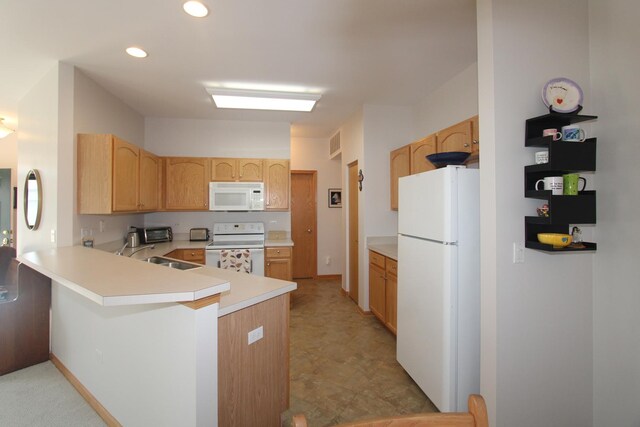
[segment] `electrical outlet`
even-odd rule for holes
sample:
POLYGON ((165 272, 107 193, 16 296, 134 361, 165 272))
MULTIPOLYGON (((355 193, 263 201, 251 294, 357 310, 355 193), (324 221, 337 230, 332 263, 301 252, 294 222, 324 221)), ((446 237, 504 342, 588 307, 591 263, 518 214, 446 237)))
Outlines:
POLYGON ((524 263, 524 246, 522 243, 514 242, 513 245, 513 263, 516 264, 520 263, 524 263))
POLYGON ((101 350, 97 349, 95 349, 96 361, 100 364, 104 363, 103 362, 103 354, 101 350))
POLYGON ((99 230, 100 232, 104 232, 106 228, 106 225, 104 220, 100 220, 99 223, 99 230))
POLYGON ((261 326, 253 330, 248 333, 248 343, 249 345, 263 338, 263 326, 261 326))
POLYGON ((55 229, 51 229, 50 235, 50 239, 51 243, 55 243, 56 241, 56 231, 55 229))
POLYGON ((331 263, 331 258, 330 256, 326 256, 325 259, 325 264, 328 265, 331 263))

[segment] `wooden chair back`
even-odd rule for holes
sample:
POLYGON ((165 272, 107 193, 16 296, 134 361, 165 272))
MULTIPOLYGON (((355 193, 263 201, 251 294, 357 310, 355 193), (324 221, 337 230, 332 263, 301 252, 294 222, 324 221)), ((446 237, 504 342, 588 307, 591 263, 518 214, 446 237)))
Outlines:
MULTIPOLYGON (((342 424, 338 427, 489 427, 486 405, 481 395, 470 395, 468 401, 469 412, 463 413, 436 413, 420 414, 388 418, 382 418, 364 421, 342 424)), ((294 415, 292 425, 294 427, 308 427, 306 419, 303 415, 294 415)))

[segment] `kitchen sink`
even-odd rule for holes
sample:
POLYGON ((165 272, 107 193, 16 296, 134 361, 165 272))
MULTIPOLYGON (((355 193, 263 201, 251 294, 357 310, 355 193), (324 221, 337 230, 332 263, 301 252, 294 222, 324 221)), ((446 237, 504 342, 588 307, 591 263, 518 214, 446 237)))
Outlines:
POLYGON ((201 267, 200 265, 184 262, 179 261, 172 259, 159 256, 151 256, 153 257, 146 258, 145 261, 151 263, 165 266, 176 269, 183 270, 187 270, 201 267))

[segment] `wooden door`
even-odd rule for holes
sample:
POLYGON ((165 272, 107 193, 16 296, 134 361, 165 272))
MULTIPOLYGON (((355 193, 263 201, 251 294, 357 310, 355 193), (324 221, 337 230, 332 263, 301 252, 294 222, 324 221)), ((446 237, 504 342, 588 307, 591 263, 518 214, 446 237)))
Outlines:
POLYGON ((211 161, 211 181, 236 181, 236 168, 237 160, 232 158, 212 158, 211 161))
POLYGON ((317 196, 316 171, 291 171, 291 229, 293 244, 293 278, 315 278, 317 274, 317 196))
POLYGON ((208 160, 204 158, 173 158, 166 158, 166 209, 171 210, 208 210, 208 183, 209 181, 208 160))
POLYGON ((144 211, 155 211, 160 209, 160 194, 161 158, 141 149, 140 152, 140 168, 139 199, 139 210, 144 211))
POLYGON ((472 152, 472 129, 471 120, 466 120, 466 121, 456 124, 437 133, 437 152, 443 152, 455 151, 458 152, 472 152))
POLYGON ((248 182, 263 182, 263 159, 238 159, 238 180, 248 182))
POLYGON ((267 277, 290 281, 292 280, 291 265, 291 258, 275 258, 271 259, 267 258, 265 265, 265 276, 267 277))
POLYGON ((410 146, 404 146, 394 150, 390 154, 390 206, 392 210, 398 210, 398 182, 400 177, 409 175, 411 171, 410 154, 410 146))
POLYGON ((274 160, 270 159, 265 161, 265 210, 286 211, 289 209, 289 189, 290 183, 289 160, 274 160))
POLYGON ((119 212, 134 211, 138 210, 139 172, 139 147, 113 136, 113 212, 119 212))
POLYGON ((436 153, 436 135, 432 134, 418 141, 413 142, 410 146, 411 148, 411 174, 415 174, 435 169, 437 168, 432 163, 427 160, 426 156, 432 154, 436 153))
POLYGON ((348 203, 348 230, 349 272, 349 289, 348 294, 353 301, 359 304, 359 281, 358 266, 359 262, 358 253, 358 197, 359 193, 358 186, 358 162, 356 161, 348 165, 348 184, 349 188, 348 203))

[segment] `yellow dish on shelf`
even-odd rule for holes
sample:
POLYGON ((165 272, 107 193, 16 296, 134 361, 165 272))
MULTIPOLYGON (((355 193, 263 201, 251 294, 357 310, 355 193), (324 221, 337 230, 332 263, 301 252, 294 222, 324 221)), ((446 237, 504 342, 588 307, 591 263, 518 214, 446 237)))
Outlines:
POLYGON ((537 236, 540 243, 553 245, 554 248, 562 248, 568 246, 572 241, 572 237, 570 234, 556 233, 538 233, 537 236))

